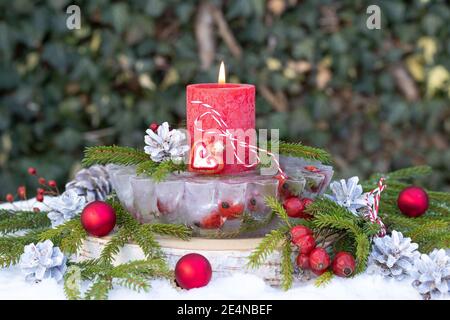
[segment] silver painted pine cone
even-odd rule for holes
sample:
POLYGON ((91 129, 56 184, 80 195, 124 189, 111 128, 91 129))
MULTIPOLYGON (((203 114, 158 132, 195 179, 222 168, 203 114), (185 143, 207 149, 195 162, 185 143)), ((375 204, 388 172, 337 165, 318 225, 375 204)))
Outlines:
POLYGON ((66 184, 66 190, 72 189, 76 191, 78 195, 84 197, 85 197, 87 203, 98 200, 104 201, 111 192, 112 188, 108 172, 105 166, 95 165, 88 168, 83 169, 78 172, 73 180, 66 184))

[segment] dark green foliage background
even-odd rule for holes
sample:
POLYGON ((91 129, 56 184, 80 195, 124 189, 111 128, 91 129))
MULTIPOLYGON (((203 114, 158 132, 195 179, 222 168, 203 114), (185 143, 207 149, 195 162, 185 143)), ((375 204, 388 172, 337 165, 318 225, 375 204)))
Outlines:
POLYGON ((431 96, 426 96, 426 82, 416 82, 420 98, 413 102, 407 100, 390 72, 391 68, 405 63, 406 58, 419 51, 418 40, 422 37, 433 37, 438 44, 433 63, 424 66, 425 71, 439 64, 450 70, 450 7, 447 1, 377 1, 347 0, 341 1, 285 0, 286 8, 280 16, 273 15, 273 8, 263 0, 213 1, 222 11, 243 52, 242 60, 235 59, 222 39, 217 35, 217 49, 213 66, 207 71, 201 70, 195 33, 195 18, 200 2, 183 0, 114 1, 110 0, 80 1, 50 0, 46 1, 2 0, 0 4, 0 196, 12 190, 25 181, 27 166, 36 166, 41 174, 65 183, 82 158, 82 151, 85 146, 116 143, 121 145, 142 147, 145 127, 152 121, 168 121, 175 126, 183 124, 185 113, 185 85, 191 83, 216 81, 218 61, 225 60, 231 80, 257 84, 257 123, 260 128, 280 128, 282 138, 328 149, 335 157, 335 166, 341 176, 356 174, 364 177, 374 172, 391 170, 410 165, 429 164, 437 170, 429 181, 430 186, 448 189, 450 184, 450 111, 449 93, 441 89, 431 96), (66 7, 73 2, 81 6, 82 13, 82 30, 71 31, 65 27, 66 7), (279 112, 261 95, 260 86, 284 93, 288 103, 287 112, 279 112), (366 25, 366 7, 374 2, 382 7, 382 30, 367 30, 366 25), (331 62, 329 69, 332 76, 325 89, 320 89, 315 85, 320 63, 327 56, 331 62), (282 70, 292 61, 308 61, 312 69, 289 79, 282 70), (324 8, 334 8, 338 20, 332 31, 324 25, 324 8), (267 61, 273 58, 281 62, 282 69, 269 68, 267 61), (142 85, 143 76, 148 76, 154 84, 142 85))

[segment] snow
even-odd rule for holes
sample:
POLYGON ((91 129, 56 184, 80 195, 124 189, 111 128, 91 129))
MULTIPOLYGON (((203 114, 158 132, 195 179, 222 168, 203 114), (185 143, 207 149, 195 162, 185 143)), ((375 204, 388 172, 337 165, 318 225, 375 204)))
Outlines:
MULTIPOLYGON (((287 291, 271 287, 255 275, 239 273, 238 272, 229 277, 219 278, 213 278, 207 287, 189 290, 182 290, 173 286, 170 281, 160 279, 151 281, 151 289, 147 292, 138 293, 125 288, 114 288, 109 295, 109 299, 183 299, 187 300, 204 299, 266 299, 270 300, 287 299, 311 300, 318 299, 373 299, 377 300, 422 299, 411 285, 411 278, 400 281, 392 279, 385 279, 377 275, 362 274, 351 279, 334 278, 330 283, 323 287, 317 288, 312 282, 297 284, 291 289, 287 291)), ((0 299, 65 299, 62 283, 58 284, 55 280, 51 279, 31 284, 26 282, 19 268, 15 267, 0 270, 0 299)), ((26 207, 25 203, 17 203, 15 207, 26 207)), ((0 207, 12 207, 8 204, 0 207)), ((39 203, 40 208, 44 206, 39 203)), ((448 295, 445 299, 449 299, 448 295)))

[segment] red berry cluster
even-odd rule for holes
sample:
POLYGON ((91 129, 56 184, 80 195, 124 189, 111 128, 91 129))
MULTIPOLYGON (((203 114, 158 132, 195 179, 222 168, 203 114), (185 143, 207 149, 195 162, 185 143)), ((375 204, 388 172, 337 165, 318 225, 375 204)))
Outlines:
POLYGON ((241 202, 234 203, 230 201, 220 201, 218 205, 218 209, 214 211, 202 219, 199 224, 198 224, 200 228, 207 229, 215 229, 219 228, 224 224, 226 220, 234 220, 239 218, 243 214, 244 210, 244 204, 240 203, 241 202))
POLYGON ((314 237, 312 230, 305 226, 301 225, 298 225, 293 227, 290 231, 291 242, 298 247, 299 253, 296 260, 297 266, 303 270, 311 270, 315 275, 320 275, 327 271, 331 264, 334 273, 339 276, 344 277, 348 277, 352 275, 355 269, 355 261, 352 255, 346 252, 338 252, 335 256, 332 262, 327 250, 321 247, 316 247, 316 240, 314 237))
POLYGON ((286 199, 285 199, 283 203, 283 206, 287 213, 289 217, 296 218, 298 218, 309 219, 313 217, 311 215, 307 213, 307 208, 312 202, 313 204, 313 200, 309 198, 303 198, 301 199, 297 197, 290 197, 286 199))
MULTIPOLYGON (((40 202, 44 202, 44 195, 58 195, 59 191, 55 180, 46 180, 45 178, 37 176, 37 171, 33 166, 27 169, 29 175, 36 178, 39 186, 36 190, 36 196, 35 194, 36 201, 40 202)), ((12 203, 17 199, 22 200, 28 200, 27 193, 27 189, 23 184, 17 188, 16 196, 9 192, 6 196, 6 201, 12 203)), ((40 210, 37 208, 32 209, 37 212, 40 210)))

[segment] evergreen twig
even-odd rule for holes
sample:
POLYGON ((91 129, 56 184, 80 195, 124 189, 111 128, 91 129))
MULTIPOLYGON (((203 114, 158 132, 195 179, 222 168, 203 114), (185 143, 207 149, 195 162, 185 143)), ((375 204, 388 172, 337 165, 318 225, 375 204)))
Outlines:
POLYGON ((82 161, 83 166, 88 167, 97 164, 105 165, 107 164, 130 165, 137 165, 143 162, 149 161, 149 157, 144 151, 136 149, 130 147, 110 146, 95 146, 93 147, 86 147, 84 154, 84 158, 82 161))

